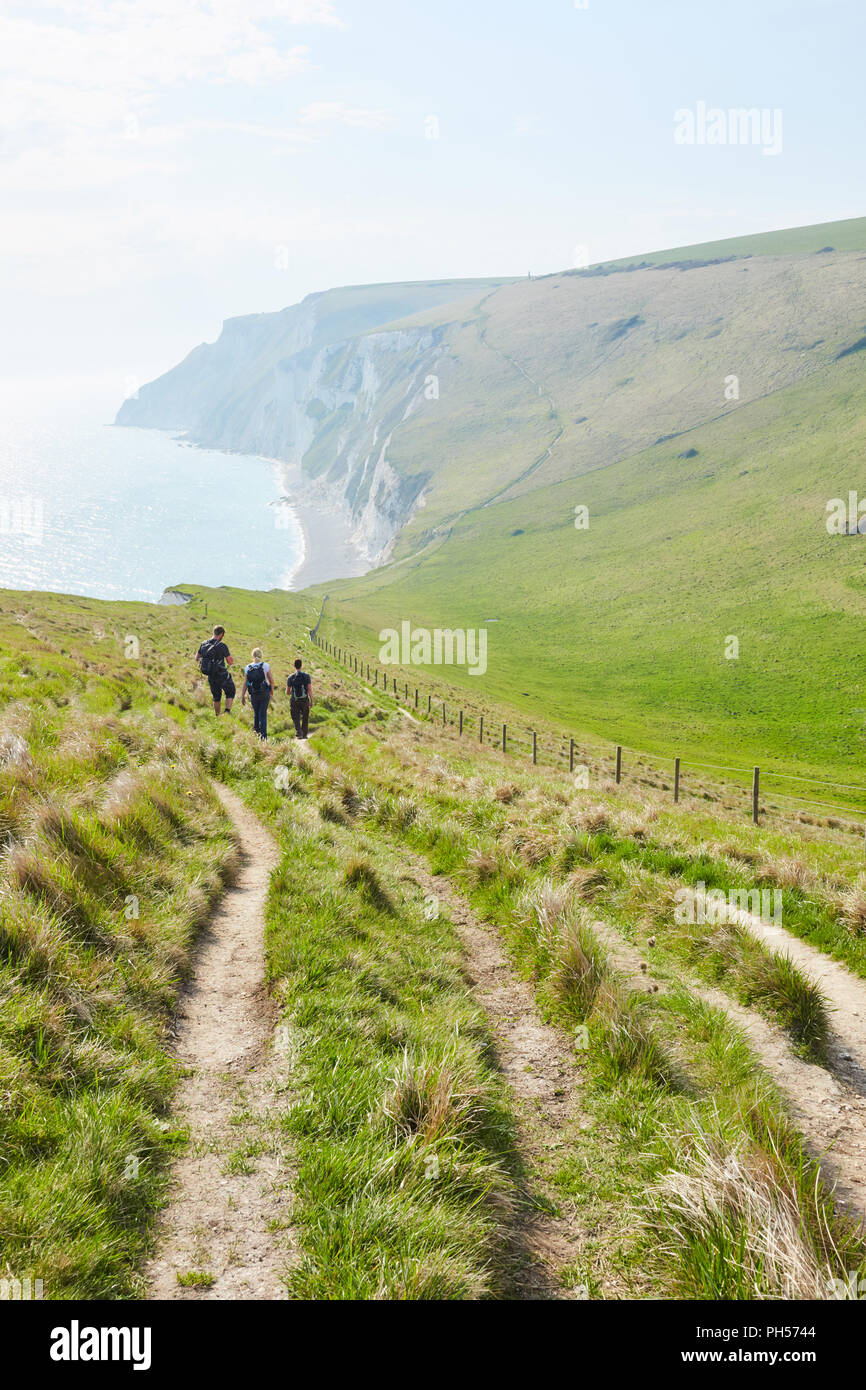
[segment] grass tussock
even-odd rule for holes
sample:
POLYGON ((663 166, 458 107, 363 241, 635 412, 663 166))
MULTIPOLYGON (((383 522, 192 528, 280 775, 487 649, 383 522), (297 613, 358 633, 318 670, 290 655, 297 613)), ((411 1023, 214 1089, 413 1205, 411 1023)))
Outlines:
POLYGON ((477 1127, 483 1120, 485 1098, 483 1090, 463 1076, 455 1053, 429 1058, 412 1057, 405 1049, 396 1074, 382 1102, 382 1114, 400 1139, 415 1139, 432 1145, 445 1137, 456 1139, 477 1127))
POLYGON ((845 1274, 845 1261, 832 1230, 832 1211, 822 1199, 819 1186, 805 1189, 793 1179, 776 1152, 759 1149, 744 1139, 734 1144, 715 1130, 695 1125, 685 1138, 688 1153, 685 1163, 664 1176, 654 1200, 653 1227, 661 1242, 664 1256, 686 1279, 689 1292, 703 1298, 738 1300, 770 1299, 791 1300, 827 1299, 834 1296, 834 1279, 845 1274))
POLYGON ((379 873, 368 859, 354 854, 348 862, 344 871, 344 879, 347 884, 363 893, 380 911, 394 912, 394 905, 392 899, 382 883, 379 873))
POLYGON ((860 874, 854 884, 840 895, 841 918, 846 928, 853 936, 860 937, 866 935, 866 876, 860 874))

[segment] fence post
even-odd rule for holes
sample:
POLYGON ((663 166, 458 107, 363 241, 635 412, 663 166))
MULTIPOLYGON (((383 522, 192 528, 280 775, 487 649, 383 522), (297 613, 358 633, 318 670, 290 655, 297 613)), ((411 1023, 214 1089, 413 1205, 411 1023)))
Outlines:
POLYGON ((446 705, 443 700, 442 707, 442 720, 444 726, 446 723, 446 705))
POLYGON ((675 803, 679 801, 680 769, 680 757, 676 757, 675 760, 674 785, 674 799, 675 803))
POLYGON ((533 764, 537 764, 537 735, 536 731, 532 731, 532 758, 533 764))
POLYGON ((395 676, 393 679, 394 695, 396 699, 397 696, 397 681, 395 676))
POLYGON ((574 768, 574 758, 575 746, 574 739, 570 737, 569 758, 569 772, 573 774, 574 768))
POLYGON ((759 823, 759 781, 760 777, 759 768, 755 765, 753 775, 752 802, 752 815, 753 823, 757 826, 759 823))
POLYGON ((622 750, 621 746, 617 745, 616 750, 616 782, 618 785, 621 781, 621 772, 622 750))
POLYGON ((430 714, 432 706, 432 696, 428 693, 428 708, 427 712, 430 714))
POLYGON ((479 720, 479 742, 483 743, 484 716, 480 713, 479 720))
POLYGON ((419 694, 418 688, 416 686, 415 691, 414 704, 416 709, 418 708, 418 704, 419 694))
POLYGON ((502 752, 505 754, 507 751, 507 725, 503 722, 502 729, 502 752))
POLYGON ((376 668, 374 672, 374 686, 378 686, 378 668, 376 668))
POLYGON ((405 699, 408 705, 408 698, 409 690, 408 683, 405 683, 405 699))
POLYGON ((462 708, 459 712, 459 734, 462 735, 463 731, 463 712, 462 708))

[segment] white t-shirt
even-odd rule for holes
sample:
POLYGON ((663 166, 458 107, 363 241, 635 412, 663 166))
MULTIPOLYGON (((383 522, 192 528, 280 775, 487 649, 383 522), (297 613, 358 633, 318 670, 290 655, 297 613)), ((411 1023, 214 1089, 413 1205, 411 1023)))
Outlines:
MULTIPOLYGON (((270 670, 269 663, 263 661, 262 665, 265 676, 267 676, 270 670)), ((252 665, 259 663, 249 663, 245 668, 245 676, 247 676, 252 665)))

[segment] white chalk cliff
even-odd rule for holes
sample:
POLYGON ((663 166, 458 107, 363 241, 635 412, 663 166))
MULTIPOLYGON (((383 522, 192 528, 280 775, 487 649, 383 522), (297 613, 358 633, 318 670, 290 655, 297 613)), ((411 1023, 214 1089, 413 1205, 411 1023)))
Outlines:
POLYGON ((372 566, 387 557, 392 541, 421 499, 427 475, 400 471, 390 462, 389 451, 396 431, 412 415, 444 349, 442 324, 414 326, 400 321, 471 294, 489 282, 455 281, 356 287, 310 295, 300 304, 278 312, 227 319, 217 342, 196 347, 179 365, 144 387, 120 408, 116 424, 173 430, 200 446, 276 459, 303 470, 305 496, 347 512, 356 544, 372 566))

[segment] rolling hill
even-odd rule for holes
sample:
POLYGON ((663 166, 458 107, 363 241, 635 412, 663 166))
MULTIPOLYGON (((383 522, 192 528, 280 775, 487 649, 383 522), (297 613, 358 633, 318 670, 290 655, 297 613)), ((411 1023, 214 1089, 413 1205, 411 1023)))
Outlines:
MULTIPOLYGON (((234 321, 235 351, 205 347, 122 409, 120 421, 185 428, 191 439, 297 459, 322 495, 346 505, 382 566, 363 578, 327 585, 329 630, 374 655, 380 631, 407 621, 426 627, 477 628, 490 619, 487 692, 580 729, 658 752, 716 755, 855 782, 851 766, 865 745, 861 676, 851 645, 866 613, 860 539, 827 533, 827 503, 857 489, 866 402, 862 350, 866 317, 866 218, 669 251, 634 262, 502 283, 427 287, 409 311, 407 286, 333 292, 364 299, 366 322, 334 314, 335 329, 287 359, 275 352, 281 315, 234 321), (575 527, 575 507, 588 507, 588 527, 575 527)), ((447 677, 471 689, 472 678, 453 667, 447 677)))
POLYGON ((327 1300, 849 1299, 866 1267, 861 1071, 866 1050, 862 827, 772 813, 755 829, 732 788, 690 777, 680 805, 646 767, 617 787, 603 761, 581 749, 587 780, 491 748, 421 707, 415 712, 308 638, 309 596, 189 588, 189 604, 165 607, 6 591, 0 614, 0 813, 5 843, 0 898, 0 1263, 12 1281, 37 1281, 46 1299, 327 1300), (254 738, 246 710, 218 719, 189 653, 218 614, 237 658, 261 641, 279 679, 268 745, 254 738), (309 743, 292 741, 281 679, 301 649, 316 689, 309 743), (261 968, 254 1025, 235 1009, 254 958, 261 968), (681 913, 709 889, 726 904, 723 918, 681 913), (211 1050, 186 1051, 191 1018, 211 1050))

